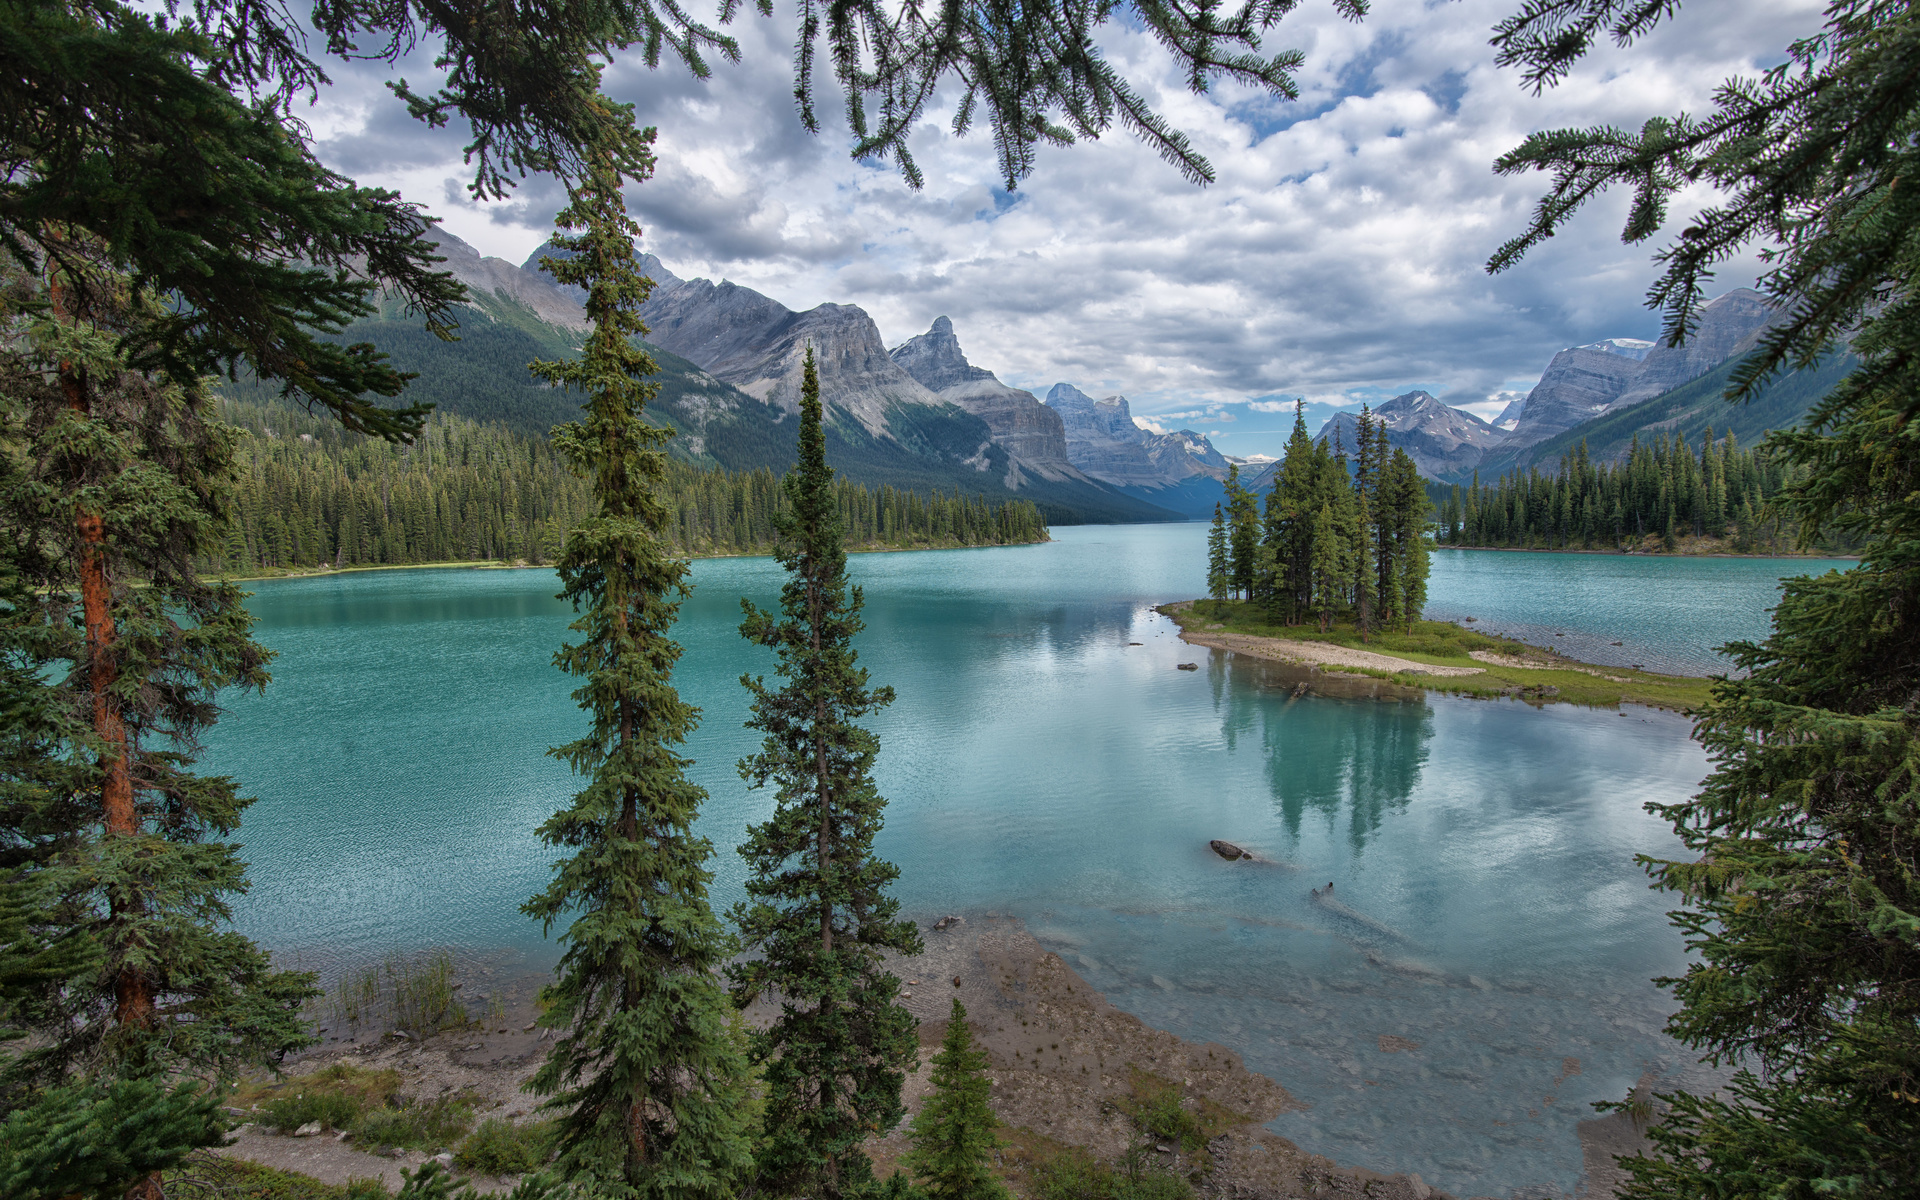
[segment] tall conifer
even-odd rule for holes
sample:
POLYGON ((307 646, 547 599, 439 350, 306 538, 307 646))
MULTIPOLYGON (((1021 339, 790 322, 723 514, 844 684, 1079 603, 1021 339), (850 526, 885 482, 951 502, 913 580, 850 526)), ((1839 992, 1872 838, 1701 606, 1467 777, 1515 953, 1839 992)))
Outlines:
POLYGON ((871 776, 878 739, 856 722, 892 702, 892 688, 871 688, 851 643, 862 627, 862 589, 848 585, 842 527, 827 464, 817 369, 810 348, 804 363, 797 463, 784 480, 792 511, 779 517, 777 558, 788 572, 778 616, 743 600, 742 636, 776 650, 783 687, 773 691, 758 677, 741 678, 752 697, 750 727, 765 734, 761 751, 739 765, 752 787, 775 786, 775 809, 768 821, 752 827, 740 852, 751 868, 746 901, 733 912, 747 949, 760 953, 729 968, 737 1004, 763 996, 777 998, 782 1011, 771 1027, 754 1035, 754 1055, 764 1066, 768 1106, 759 1173, 764 1185, 780 1193, 824 1200, 859 1193, 872 1181, 863 1139, 890 1131, 902 1117, 901 1086, 917 1050, 914 1017, 898 1003, 900 981, 883 966, 882 952, 918 953, 922 942, 913 923, 897 919, 898 902, 886 891, 899 872, 872 852, 885 804, 871 776))
POLYGON ((247 887, 236 846, 226 843, 248 803, 231 779, 193 773, 199 736, 216 720, 221 689, 263 687, 270 655, 253 641, 239 589, 199 578, 193 562, 217 554, 232 489, 232 431, 211 418, 211 397, 130 367, 121 338, 157 319, 164 307, 110 267, 97 245, 74 238, 62 263, 38 280, 14 276, 0 305, 6 348, 0 359, 0 761, 0 877, 15 926, 0 959, 34 945, 31 971, 0 974, 0 1031, 30 1035, 29 1049, 0 1064, 0 1192, 130 1185, 134 1196, 158 1196, 158 1178, 146 1171, 221 1133, 208 1095, 188 1082, 223 1083, 312 1041, 299 1009, 315 993, 311 976, 272 970, 266 954, 228 927, 231 899, 247 887), (131 1115, 113 1148, 88 1146, 84 1129, 106 1134, 131 1115))
POLYGON ((747 1067, 729 1030, 729 1005, 716 973, 732 947, 707 900, 709 842, 691 830, 705 792, 685 778, 686 762, 674 749, 694 727, 698 712, 679 698, 669 679, 681 649, 667 637, 686 587, 687 564, 668 553, 664 541, 665 430, 641 421, 655 364, 630 340, 646 331, 637 314, 652 285, 637 273, 632 238, 639 233, 622 203, 622 175, 599 158, 556 219, 555 245, 571 257, 541 262, 560 283, 584 287, 592 328, 580 359, 533 364, 536 375, 587 395, 585 420, 556 429, 554 443, 591 483, 598 512, 570 530, 558 568, 565 597, 584 613, 570 627, 584 636, 555 655, 558 667, 583 681, 573 695, 592 720, 587 735, 550 752, 591 781, 539 830, 546 843, 573 851, 556 865, 552 883, 524 906, 548 928, 573 913, 542 1021, 561 1035, 529 1085, 560 1119, 558 1171, 601 1195, 666 1200, 712 1200, 729 1195, 750 1161, 742 1108, 747 1067))
MULTIPOLYGON (((1363 642, 1368 640, 1375 623, 1377 594, 1376 565, 1374 561, 1373 464, 1373 422, 1369 408, 1364 406, 1357 422, 1357 442, 1355 467, 1350 486, 1354 509, 1353 519, 1348 527, 1351 542, 1347 565, 1352 574, 1352 602, 1356 628, 1363 642)), ((1342 477, 1347 474, 1342 460, 1342 477)))
POLYGON ((1225 487, 1227 499, 1228 539, 1231 585, 1243 599, 1252 599, 1255 571, 1255 552, 1260 536, 1257 504, 1253 493, 1240 483, 1238 463, 1230 465, 1225 487))
POLYGON ((1216 601, 1226 599, 1230 586, 1230 578, 1227 531, 1222 505, 1216 502, 1215 512, 1209 534, 1208 547, 1207 579, 1209 594, 1216 601))

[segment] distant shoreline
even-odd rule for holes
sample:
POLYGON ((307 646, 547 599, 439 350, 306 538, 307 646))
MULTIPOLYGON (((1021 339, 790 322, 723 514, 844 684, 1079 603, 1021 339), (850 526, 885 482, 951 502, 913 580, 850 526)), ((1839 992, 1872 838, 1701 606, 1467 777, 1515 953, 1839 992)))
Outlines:
POLYGON ((1784 552, 1766 554, 1717 551, 1703 552, 1654 552, 1634 550, 1523 547, 1470 546, 1436 542, 1434 549, 1510 553, 1575 554, 1638 557, 1653 559, 1692 559, 1715 558, 1740 559, 1771 559, 1817 561, 1860 561, 1860 556, 1832 553, 1817 554, 1784 552))
MULTIPOLYGON (((553 570, 553 563, 532 564, 521 560, 454 560, 418 563, 374 564, 289 570, 274 574, 216 576, 229 582, 252 582, 315 578, 360 572, 430 569, 514 570, 527 569, 553 570)), ((1040 541, 996 544, 936 546, 875 546, 849 547, 846 553, 853 554, 998 549, 1043 545, 1052 542, 1051 536, 1040 541)), ((687 556, 690 561, 731 558, 771 558, 770 550, 762 553, 695 554, 687 556)))

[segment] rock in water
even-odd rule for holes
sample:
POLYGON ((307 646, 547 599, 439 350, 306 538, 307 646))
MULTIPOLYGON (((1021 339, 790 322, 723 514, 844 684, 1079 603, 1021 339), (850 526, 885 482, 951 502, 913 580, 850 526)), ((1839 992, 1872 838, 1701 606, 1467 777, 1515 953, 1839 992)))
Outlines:
POLYGON ((1198 671, 1198 663, 1177 663, 1177 669, 1185 671, 1198 671))
POLYGON ((1230 861, 1246 858, 1251 858, 1252 856, 1236 845, 1226 841, 1216 839, 1209 842, 1210 848, 1221 857, 1230 861))

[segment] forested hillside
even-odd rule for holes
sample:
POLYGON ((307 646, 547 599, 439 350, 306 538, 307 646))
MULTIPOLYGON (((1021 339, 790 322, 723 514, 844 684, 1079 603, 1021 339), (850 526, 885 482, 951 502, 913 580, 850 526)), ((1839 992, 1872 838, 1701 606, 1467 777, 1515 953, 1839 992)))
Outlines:
MULTIPOLYGON (((1768 502, 1792 477, 1790 466, 1763 449, 1743 449, 1733 431, 1717 439, 1707 429, 1696 454, 1681 434, 1632 441, 1622 462, 1596 462, 1584 442, 1563 454, 1555 471, 1510 471, 1488 485, 1476 477, 1469 487, 1433 488, 1439 512, 1439 542, 1482 547, 1679 549, 1683 539, 1710 539, 1713 544, 1696 548, 1769 553, 1796 550, 1798 528, 1775 514, 1768 502)), ((1844 551, 1845 546, 1834 542, 1825 548, 1844 551)))
MULTIPOLYGON (((1730 379, 1745 355, 1728 359, 1713 370, 1656 397, 1592 419, 1538 443, 1512 450, 1491 449, 1479 464, 1479 475, 1486 478, 1560 461, 1584 442, 1591 459, 1604 462, 1623 461, 1637 442, 1649 442, 1659 435, 1711 427, 1735 435, 1741 443, 1757 445, 1769 431, 1799 426, 1813 406, 1858 364, 1850 354, 1838 353, 1809 368, 1780 375, 1750 400, 1731 405, 1725 398, 1730 379)), ((1467 483, 1471 469, 1448 474, 1449 481, 1467 483)))
MULTIPOLYGON (((222 405, 222 417, 241 429, 236 518, 217 569, 235 573, 318 566, 390 565, 455 561, 551 562, 568 528, 591 510, 586 484, 561 466, 544 438, 529 438, 502 426, 437 413, 411 447, 345 433, 338 425, 290 408, 229 400, 222 405)), ((1047 523, 1032 503, 868 487, 839 478, 834 481, 851 548, 907 548, 1028 543, 1047 539, 1047 523)), ((695 556, 768 552, 773 543, 773 515, 787 504, 772 470, 711 471, 672 461, 668 487, 676 550, 695 556)))

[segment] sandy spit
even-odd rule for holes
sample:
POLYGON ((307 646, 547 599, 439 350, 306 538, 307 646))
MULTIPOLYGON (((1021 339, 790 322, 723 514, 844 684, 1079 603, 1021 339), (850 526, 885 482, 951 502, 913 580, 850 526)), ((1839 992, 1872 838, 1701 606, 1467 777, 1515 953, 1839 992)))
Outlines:
MULTIPOLYGON (((1376 652, 1317 642, 1261 637, 1201 629, 1181 631, 1180 637, 1188 643, 1236 652, 1273 661, 1316 666, 1350 667, 1436 676, 1467 676, 1484 673, 1484 668, 1444 666, 1419 662, 1376 652)), ((1190 606, 1189 602, 1165 606, 1170 610, 1190 606)))

